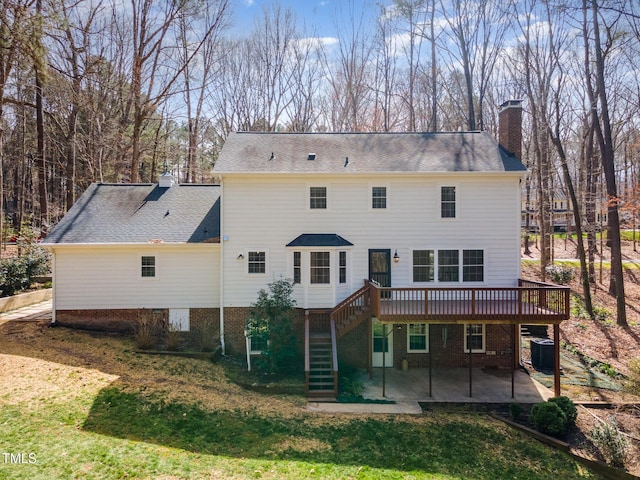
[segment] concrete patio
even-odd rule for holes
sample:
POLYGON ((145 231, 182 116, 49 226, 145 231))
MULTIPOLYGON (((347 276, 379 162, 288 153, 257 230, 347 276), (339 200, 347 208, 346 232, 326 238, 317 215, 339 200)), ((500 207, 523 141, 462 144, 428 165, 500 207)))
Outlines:
POLYGON ((472 369, 471 398, 469 394, 469 369, 464 368, 432 369, 432 397, 429 396, 429 370, 421 368, 404 371, 388 367, 384 373, 384 396, 383 392, 383 375, 382 368, 375 368, 372 380, 367 373, 363 372, 361 379, 364 386, 363 398, 370 400, 387 400, 395 403, 331 403, 309 402, 307 409, 314 412, 340 413, 419 414, 423 413, 419 403, 479 403, 492 404, 501 403, 508 404, 513 402, 524 403, 536 403, 544 401, 553 396, 553 392, 532 378, 525 371, 517 370, 514 376, 514 397, 511 396, 511 371, 503 369, 472 369))

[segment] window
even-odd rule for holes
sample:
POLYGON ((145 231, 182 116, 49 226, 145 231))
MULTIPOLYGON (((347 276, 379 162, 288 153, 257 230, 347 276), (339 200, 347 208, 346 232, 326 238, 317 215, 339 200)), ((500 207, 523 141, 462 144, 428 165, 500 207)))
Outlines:
POLYGON ((346 283, 347 279, 346 280, 347 274, 347 270, 346 251, 340 251, 339 254, 339 283, 342 284, 346 283))
POLYGON ((293 253, 293 283, 296 284, 300 284, 301 282, 301 252, 297 251, 293 253))
POLYGON ((310 209, 327 209, 327 187, 310 187, 310 209))
POLYGON ((465 331, 464 350, 468 353, 470 347, 472 353, 481 353, 485 352, 485 324, 467 324, 465 327, 465 331))
POLYGON ((484 267, 483 250, 463 250, 463 282, 480 282, 484 281, 484 267))
POLYGON ((456 187, 452 186, 441 186, 441 218, 456 218, 456 187))
POLYGON ((141 277, 151 278, 156 276, 156 256, 141 256, 141 277))
POLYGON ((372 187, 372 209, 387 209, 387 191, 386 187, 372 187))
POLYGON ((310 252, 310 284, 330 284, 330 252, 310 252))
POLYGON ((250 345, 250 354, 259 354, 267 348, 268 344, 267 335, 253 335, 249 337, 250 345))
POLYGON ((428 328, 427 324, 421 323, 416 324, 408 324, 407 335, 408 335, 407 344, 408 345, 407 350, 410 353, 416 353, 420 352, 424 353, 428 352, 428 328))
POLYGON ((413 282, 430 282, 434 281, 434 254, 433 250, 413 250, 413 282))
POLYGON ((266 273, 266 252, 262 251, 248 251, 248 274, 262 274, 266 273))
POLYGON ((459 282, 459 254, 458 250, 438 250, 438 281, 443 282, 459 282))

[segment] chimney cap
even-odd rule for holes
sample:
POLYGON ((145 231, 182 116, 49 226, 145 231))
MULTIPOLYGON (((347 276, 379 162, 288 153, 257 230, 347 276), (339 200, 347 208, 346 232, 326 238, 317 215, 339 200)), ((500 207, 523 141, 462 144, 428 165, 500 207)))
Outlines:
POLYGON ((512 99, 504 102, 500 105, 500 111, 501 111, 508 108, 522 108, 522 104, 523 100, 519 99, 512 99))

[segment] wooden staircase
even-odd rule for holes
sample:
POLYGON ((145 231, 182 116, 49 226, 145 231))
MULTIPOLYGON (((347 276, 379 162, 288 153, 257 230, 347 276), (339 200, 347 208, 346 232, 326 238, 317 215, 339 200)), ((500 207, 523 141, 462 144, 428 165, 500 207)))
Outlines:
POLYGON ((337 384, 334 371, 337 373, 337 369, 334 369, 333 355, 334 351, 334 347, 332 343, 330 334, 315 334, 310 337, 309 346, 309 370, 307 374, 307 396, 318 401, 335 401, 337 393, 337 384))
POLYGON ((365 281, 365 286, 351 295, 329 312, 305 312, 305 369, 307 397, 316 401, 335 401, 338 391, 338 377, 337 340, 371 317, 370 290, 369 283, 365 281))

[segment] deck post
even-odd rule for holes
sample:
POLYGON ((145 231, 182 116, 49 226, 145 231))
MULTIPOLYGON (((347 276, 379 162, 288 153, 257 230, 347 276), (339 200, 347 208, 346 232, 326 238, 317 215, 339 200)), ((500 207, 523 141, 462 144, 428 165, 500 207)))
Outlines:
POLYGON ((515 397, 515 380, 516 362, 515 358, 516 358, 517 334, 517 323, 513 323, 511 331, 512 348, 511 371, 511 398, 514 399, 515 397))
POLYGON ((429 396, 431 399, 432 395, 432 353, 431 330, 431 325, 429 322, 427 325, 428 332, 427 333, 428 339, 429 361, 429 396))
POLYGON ((386 372, 386 360, 387 338, 387 327, 385 323, 383 323, 383 336, 382 359, 382 397, 386 397, 385 385, 386 375, 385 370, 386 372))
POLYGON ((471 333, 471 329, 469 324, 464 324, 465 327, 467 331, 467 341, 469 353, 469 397, 472 398, 472 356, 471 333))
POLYGON ((554 396, 558 398, 561 394, 560 375, 560 339, 559 324, 553 324, 554 348, 554 396))

